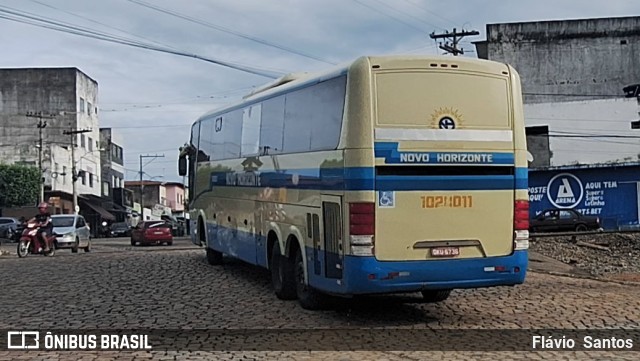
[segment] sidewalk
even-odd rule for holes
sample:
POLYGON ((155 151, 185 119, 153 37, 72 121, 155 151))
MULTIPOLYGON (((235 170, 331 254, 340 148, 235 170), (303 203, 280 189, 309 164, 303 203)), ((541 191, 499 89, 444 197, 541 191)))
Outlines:
POLYGON ((529 271, 574 277, 585 278, 595 278, 587 271, 551 258, 530 250, 529 253, 529 265, 528 269, 529 271))

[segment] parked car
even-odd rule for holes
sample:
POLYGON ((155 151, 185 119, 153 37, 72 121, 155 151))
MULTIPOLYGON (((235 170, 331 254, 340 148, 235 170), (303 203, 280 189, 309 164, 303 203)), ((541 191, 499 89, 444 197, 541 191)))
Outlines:
POLYGON ((164 221, 160 220, 161 221, 146 221, 140 222, 131 230, 131 245, 135 246, 138 244, 143 245, 154 244, 158 245, 164 243, 171 246, 173 242, 173 238, 171 225, 164 221))
POLYGON ((70 248, 73 253, 77 253, 79 248, 83 248, 85 252, 89 252, 91 248, 90 228, 87 224, 83 216, 70 214, 60 214, 56 215, 52 215, 53 232, 56 236, 57 241, 56 248, 70 248))
POLYGON ((579 232, 593 230, 601 230, 601 226, 599 217, 591 216, 586 216, 572 209, 549 209, 544 211, 530 221, 530 228, 531 232, 547 232, 570 231, 575 231, 579 232))
POLYGON ((130 237, 131 235, 131 227, 125 222, 119 222, 117 223, 113 223, 110 228, 110 236, 113 237, 130 237))
POLYGON ((183 223, 179 222, 176 218, 168 215, 163 215, 162 214, 161 219, 170 225, 172 230, 172 235, 177 237, 181 237, 184 236, 185 232, 185 228, 183 223))
POLYGON ((22 224, 18 219, 11 217, 0 217, 0 238, 15 241, 17 241, 19 238, 24 226, 22 224))

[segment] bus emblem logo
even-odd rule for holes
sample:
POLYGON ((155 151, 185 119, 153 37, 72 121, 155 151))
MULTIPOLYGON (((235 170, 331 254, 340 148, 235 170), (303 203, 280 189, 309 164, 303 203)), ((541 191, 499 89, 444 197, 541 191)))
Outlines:
POLYGON ((458 109, 451 107, 441 107, 433 112, 431 115, 431 120, 434 127, 441 129, 454 129, 458 128, 463 125, 463 118, 462 114, 458 109))
POLYGON ((395 192, 393 191, 380 191, 378 194, 378 204, 379 208, 394 208, 395 206, 395 192))
POLYGON ((456 125, 455 122, 451 117, 445 116, 439 120, 439 128, 442 129, 455 129, 456 125))

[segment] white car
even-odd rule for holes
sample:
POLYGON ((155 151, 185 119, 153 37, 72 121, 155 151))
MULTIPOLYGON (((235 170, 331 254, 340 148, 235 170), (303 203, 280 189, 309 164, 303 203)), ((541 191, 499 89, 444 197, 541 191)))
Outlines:
POLYGON ((83 248, 85 252, 89 252, 91 248, 90 229, 83 216, 70 214, 60 214, 56 215, 52 215, 53 232, 56 237, 56 248, 70 248, 73 253, 77 253, 79 248, 83 248))

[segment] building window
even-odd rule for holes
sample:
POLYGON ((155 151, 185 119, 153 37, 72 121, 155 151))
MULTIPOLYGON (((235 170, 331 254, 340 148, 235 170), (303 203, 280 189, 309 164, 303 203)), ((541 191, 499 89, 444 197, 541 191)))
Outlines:
POLYGON ((84 148, 85 148, 85 135, 83 134, 81 134, 81 147, 84 148))
POLYGON ((117 154, 118 154, 117 150, 117 146, 116 145, 112 145, 111 150, 112 156, 113 158, 117 158, 117 154))
POLYGON ((92 104, 89 102, 87 102, 87 113, 90 117, 92 110, 92 104))
POLYGON ((86 172, 84 171, 80 171, 81 173, 81 179, 82 185, 86 185, 86 172))
POLYGON ((95 110, 94 114, 97 115, 98 114, 98 110, 97 106, 93 109, 95 110))
POLYGON ((115 176, 112 175, 112 184, 114 188, 119 188, 117 184, 116 185, 116 180, 115 176))
POLYGON ((62 183, 65 184, 66 184, 66 181, 67 167, 65 166, 62 167, 62 172, 64 175, 62 179, 62 183))
POLYGON ((81 96, 80 98, 80 108, 79 112, 82 113, 86 112, 85 111, 85 101, 81 96))
POLYGON ((88 137, 88 149, 89 151, 93 151, 93 141, 91 137, 88 137))
POLYGON ((100 148, 98 140, 95 141, 95 146, 96 150, 100 151, 100 148))
POLYGON ((88 176, 89 183, 89 187, 93 188, 93 174, 91 173, 89 173, 88 176))
POLYGON ((102 184, 103 184, 103 188, 102 190, 103 196, 109 196, 110 190, 109 183, 105 181, 103 181, 102 184))

